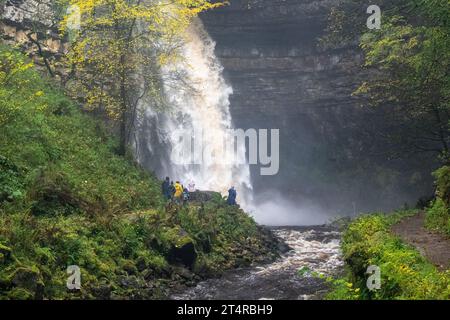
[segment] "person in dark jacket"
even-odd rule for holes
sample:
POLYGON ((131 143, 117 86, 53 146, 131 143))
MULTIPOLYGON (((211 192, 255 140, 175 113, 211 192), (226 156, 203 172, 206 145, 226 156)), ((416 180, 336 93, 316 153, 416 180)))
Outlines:
POLYGON ((169 189, 170 191, 170 197, 173 201, 174 197, 176 190, 175 186, 173 181, 171 181, 169 189))
POLYGON ((168 200, 171 198, 170 183, 170 178, 168 177, 167 176, 165 180, 162 184, 162 192, 164 197, 168 200))
POLYGON ((227 204, 230 205, 236 205, 236 201, 237 193, 234 187, 231 187, 228 191, 228 195, 227 204))

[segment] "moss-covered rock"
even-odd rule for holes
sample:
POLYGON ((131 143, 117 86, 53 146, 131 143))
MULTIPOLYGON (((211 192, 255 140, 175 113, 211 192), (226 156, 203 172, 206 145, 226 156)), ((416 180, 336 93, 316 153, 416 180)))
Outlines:
POLYGON ((174 246, 169 250, 167 258, 170 264, 181 264, 186 267, 192 269, 193 266, 197 258, 197 255, 194 244, 191 242, 184 244, 180 246, 174 246))
POLYGON ((197 255, 195 243, 189 233, 179 226, 175 226, 171 228, 165 228, 162 234, 163 241, 166 243, 167 250, 165 252, 165 256, 170 264, 181 264, 184 266, 191 268, 195 262, 197 255))
POLYGON ((130 275, 134 275, 138 273, 138 270, 134 262, 135 261, 129 260, 123 260, 121 264, 120 265, 121 268, 130 275))
POLYGON ((103 300, 108 300, 111 298, 112 288, 109 284, 102 284, 98 286, 91 288, 91 291, 93 295, 96 299, 103 300))
POLYGON ((12 256, 12 250, 11 248, 4 245, 0 243, 0 264, 2 264, 6 263, 10 261, 12 256))
POLYGON ((33 300, 34 298, 34 293, 26 289, 22 288, 13 288, 12 290, 8 292, 7 297, 8 299, 13 300, 33 300))
POLYGON ((34 266, 30 267, 19 267, 14 271, 10 277, 10 281, 14 287, 19 288, 25 289, 29 292, 33 293, 34 297, 37 299, 42 299, 43 295, 44 283, 39 269, 34 266))

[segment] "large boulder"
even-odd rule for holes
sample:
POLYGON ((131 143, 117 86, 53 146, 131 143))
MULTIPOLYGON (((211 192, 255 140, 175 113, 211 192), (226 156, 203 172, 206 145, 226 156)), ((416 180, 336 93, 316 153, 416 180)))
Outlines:
POLYGON ((174 264, 180 264, 186 267, 187 268, 192 269, 197 258, 197 252, 196 254, 194 243, 190 242, 180 247, 173 246, 169 251, 167 259, 168 259, 169 263, 174 264))
POLYGON ((169 230, 168 233, 171 245, 171 246, 167 254, 167 261, 171 264, 178 264, 190 269, 192 269, 197 258, 197 254, 193 240, 186 231, 178 227, 169 230))
POLYGON ((14 272, 11 277, 11 282, 16 288, 20 288, 29 292, 33 294, 35 299, 43 299, 43 294, 44 284, 41 275, 39 271, 36 267, 19 267, 14 272))
POLYGON ((11 258, 12 254, 12 249, 0 243, 0 264, 8 262, 11 258))
POLYGON ((215 197, 221 197, 220 193, 209 191, 200 191, 198 190, 194 192, 190 192, 190 201, 199 202, 206 202, 210 201, 215 197))

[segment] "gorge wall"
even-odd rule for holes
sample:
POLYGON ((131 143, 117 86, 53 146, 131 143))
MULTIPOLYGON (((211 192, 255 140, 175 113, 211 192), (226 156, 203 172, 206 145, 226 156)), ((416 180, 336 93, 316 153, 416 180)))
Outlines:
POLYGON ((61 8, 58 3, 50 0, 6 0, 0 1, 0 41, 9 45, 17 47, 31 58, 36 66, 44 72, 49 74, 56 79, 64 83, 67 79, 69 71, 61 62, 61 58, 67 53, 68 47, 67 39, 63 39, 60 34, 58 29, 59 17, 61 8))
POLYGON ((330 214, 340 213, 345 214, 371 210, 396 208, 406 203, 414 204, 419 197, 432 192, 431 172, 433 165, 426 156, 419 155, 415 158, 406 159, 391 159, 381 152, 385 144, 370 133, 370 127, 383 128, 383 111, 366 110, 351 95, 361 81, 369 75, 358 67, 363 59, 357 46, 334 49, 325 49, 319 45, 318 39, 323 36, 327 23, 328 13, 337 0, 232 0, 230 5, 204 14, 202 19, 211 36, 217 43, 216 52, 225 69, 225 75, 235 91, 231 98, 231 111, 236 128, 280 128, 281 143, 280 173, 274 177, 261 177, 257 168, 253 168, 252 175, 256 199, 264 201, 278 193, 298 204, 306 201, 317 203, 330 214))

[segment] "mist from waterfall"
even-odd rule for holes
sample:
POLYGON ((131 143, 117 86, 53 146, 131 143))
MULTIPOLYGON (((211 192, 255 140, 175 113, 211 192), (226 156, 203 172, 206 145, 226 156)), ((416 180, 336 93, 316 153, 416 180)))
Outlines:
POLYGON ((250 176, 250 169, 248 164, 240 164, 246 153, 245 146, 237 150, 237 155, 242 159, 230 160, 231 155, 224 146, 224 140, 227 136, 227 131, 233 128, 231 115, 229 98, 233 91, 231 86, 227 84, 222 74, 223 68, 214 53, 215 43, 205 30, 200 20, 196 19, 188 28, 182 44, 178 50, 182 59, 176 62, 163 67, 162 74, 164 94, 169 110, 165 112, 159 112, 150 104, 141 106, 142 111, 137 123, 137 129, 139 133, 135 146, 138 161, 155 172, 161 178, 168 176, 174 181, 178 180, 186 186, 193 180, 198 190, 218 191, 225 195, 228 189, 233 185, 238 190, 238 201, 245 208, 251 204, 252 198, 252 186, 250 176), (203 162, 199 164, 179 164, 175 159, 175 154, 174 150, 180 142, 173 136, 173 132, 181 132, 185 139, 203 139, 203 145, 208 148, 216 161, 203 162), (193 137, 194 132, 203 133, 203 137, 193 137), (222 159, 227 159, 223 164, 222 159))

